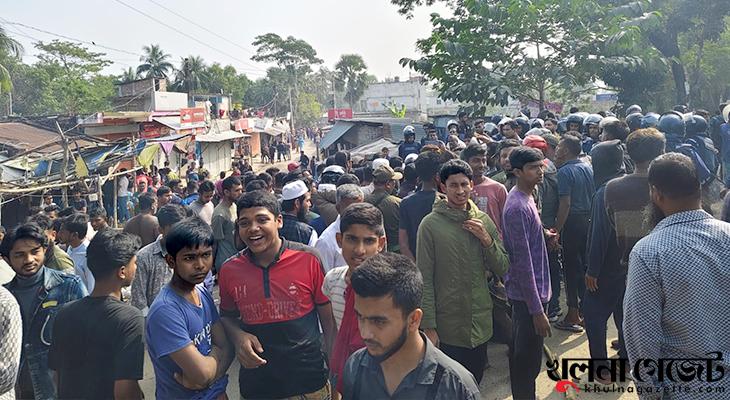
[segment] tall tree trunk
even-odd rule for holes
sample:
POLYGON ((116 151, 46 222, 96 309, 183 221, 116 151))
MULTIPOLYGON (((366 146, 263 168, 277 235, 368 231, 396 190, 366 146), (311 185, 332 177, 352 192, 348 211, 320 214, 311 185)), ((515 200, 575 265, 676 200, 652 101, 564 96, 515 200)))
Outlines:
POLYGON ((683 65, 679 62, 675 60, 670 61, 672 73, 675 85, 675 89, 676 97, 677 104, 687 104, 686 82, 685 71, 683 65))

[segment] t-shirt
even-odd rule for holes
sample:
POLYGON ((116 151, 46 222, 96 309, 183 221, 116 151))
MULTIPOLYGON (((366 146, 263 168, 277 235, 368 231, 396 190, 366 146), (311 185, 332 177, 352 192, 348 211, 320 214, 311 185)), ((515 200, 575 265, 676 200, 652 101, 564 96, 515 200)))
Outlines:
POLYGON ((67 252, 69 257, 73 260, 75 274, 80 277, 88 292, 91 293, 95 285, 95 279, 88 267, 86 253, 89 242, 84 240, 80 245, 74 248, 69 245, 67 252))
POLYGON ((222 201, 215 208, 213 212, 211 225, 215 239, 217 243, 217 248, 215 258, 215 268, 218 272, 223 263, 230 257, 236 254, 236 250, 234 234, 236 228, 235 223, 235 218, 237 215, 237 209, 235 204, 231 204, 228 208, 222 201))
POLYGON ((134 307, 115 298, 114 297, 88 297, 66 304, 57 314, 53 329, 52 343, 48 356, 49 368, 57 371, 59 376, 58 397, 62 399, 114 399, 114 382, 118 380, 139 380, 143 379, 144 350, 143 333, 144 319, 140 311, 134 307))
POLYGON ((117 196, 120 197, 124 197, 128 196, 129 192, 128 189, 129 185, 129 181, 127 177, 125 176, 120 176, 117 182, 118 186, 117 191, 117 196))
POLYGON ((502 232, 501 224, 502 214, 507 196, 507 191, 502 184, 485 176, 484 179, 480 184, 474 186, 471 193, 471 198, 480 210, 488 215, 496 225, 497 229, 501 236, 502 232))
POLYGON ((156 216, 148 214, 138 214, 127 222, 124 227, 124 232, 133 234, 141 238, 141 246, 145 246, 155 241, 159 235, 159 224, 156 216))
POLYGON ((415 257, 416 251, 416 243, 418 228, 424 217, 429 214, 432 210, 436 195, 436 191, 423 191, 421 190, 410 195, 403 199, 399 210, 400 216, 399 228, 407 231, 409 241, 408 245, 411 252, 415 257))
POLYGON ((345 307, 345 290, 347 286, 345 278, 349 267, 347 265, 331 269, 325 276, 321 291, 329 298, 332 305, 332 310, 338 330, 339 329, 343 318, 345 307))
POLYGON ((593 178, 593 172, 591 166, 580 160, 570 160, 563 164, 558 170, 558 193, 560 197, 564 197, 569 196, 571 201, 569 214, 590 214, 592 198, 595 192, 593 178))
POLYGON ((209 225, 213 224, 212 223, 212 218, 214 210, 213 202, 209 202, 205 204, 201 204, 200 202, 194 201, 188 206, 193 212, 196 215, 209 225))
POLYGON ((606 186, 605 193, 605 204, 610 222, 615 230, 622 265, 626 268, 628 266, 629 256, 635 244, 642 238, 647 235, 648 231, 643 223, 643 210, 651 201, 649 193, 648 175, 635 173, 611 180, 606 186))
POLYGON ((324 273, 317 251, 311 247, 294 242, 283 240, 278 254, 271 264, 263 267, 256 264, 251 253, 247 249, 224 264, 219 274, 221 315, 241 320, 241 329, 258 337, 264 350, 262 357, 267 360, 266 364, 255 369, 240 368, 239 379, 240 392, 243 398, 285 398, 317 391, 325 385, 328 373, 325 364, 325 357, 321 350, 319 320, 316 306, 327 305, 329 300, 322 291, 324 273))
POLYGON ((212 297, 208 291, 201 285, 195 286, 201 301, 201 307, 194 305, 174 291, 168 284, 160 292, 151 306, 147 319, 146 330, 146 337, 149 353, 154 369, 156 380, 156 389, 155 396, 159 399, 176 399, 191 398, 202 391, 187 390, 174 379, 174 373, 182 373, 181 368, 171 359, 170 354, 182 349, 192 343, 202 355, 208 356, 212 349, 212 327, 219 319, 219 315, 212 297))

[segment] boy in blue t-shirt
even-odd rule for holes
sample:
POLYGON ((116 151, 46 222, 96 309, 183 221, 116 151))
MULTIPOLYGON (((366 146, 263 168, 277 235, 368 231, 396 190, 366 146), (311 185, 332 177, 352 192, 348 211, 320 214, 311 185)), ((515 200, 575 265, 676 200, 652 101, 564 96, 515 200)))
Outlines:
POLYGON ((214 399, 225 394, 228 378, 225 374, 233 359, 233 351, 227 339, 211 294, 201 285, 213 263, 213 248, 214 238, 211 228, 199 218, 189 218, 174 224, 166 237, 166 261, 173 270, 173 276, 169 284, 163 287, 150 308, 146 326, 146 339, 156 378, 156 398, 165 399, 179 398, 214 399))

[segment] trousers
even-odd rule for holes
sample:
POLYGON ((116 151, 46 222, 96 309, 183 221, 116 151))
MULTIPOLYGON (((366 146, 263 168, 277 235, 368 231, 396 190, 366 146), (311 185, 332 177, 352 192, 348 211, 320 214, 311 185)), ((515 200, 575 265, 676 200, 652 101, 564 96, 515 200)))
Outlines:
POLYGON ((563 260, 564 274, 566 286, 566 301, 569 308, 580 308, 579 300, 581 300, 585 291, 586 251, 587 239, 589 223, 589 214, 570 214, 567 219, 562 232, 563 260))
POLYGON ((509 369, 512 394, 515 400, 530 399, 535 399, 535 381, 540 372, 542 359, 544 338, 536 334, 532 317, 525 302, 514 300, 510 300, 512 307, 513 332, 511 345, 509 351, 509 369))
MULTIPOLYGON (((589 343, 590 355, 592 359, 604 359, 608 358, 606 343, 607 337, 607 321, 613 313, 614 322, 617 328, 619 337, 619 358, 627 358, 623 335, 623 302, 626 286, 625 275, 610 279, 598 279, 598 290, 594 292, 586 291, 583 301, 582 308, 585 325, 585 329, 589 343)), ((608 361, 596 361, 593 366, 607 365, 608 361)))
POLYGON ((438 348, 448 356, 462 365, 474 376, 478 385, 481 381, 483 376, 487 358, 487 342, 486 342, 474 348, 468 348, 450 345, 443 343, 441 343, 438 348))

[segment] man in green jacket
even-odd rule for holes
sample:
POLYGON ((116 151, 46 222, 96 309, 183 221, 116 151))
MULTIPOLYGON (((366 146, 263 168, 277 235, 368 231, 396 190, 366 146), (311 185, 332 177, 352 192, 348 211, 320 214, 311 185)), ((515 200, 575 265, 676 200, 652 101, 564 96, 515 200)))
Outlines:
POLYGON ((447 200, 437 199, 432 212, 424 218, 418 230, 416 262, 423 275, 424 287, 422 328, 431 341, 450 357, 463 365, 473 374, 477 382, 481 382, 487 355, 487 343, 492 335, 492 303, 487 284, 487 270, 502 278, 508 269, 509 261, 495 225, 488 215, 481 211, 469 198, 473 185, 473 173, 468 164, 460 160, 452 160, 443 165, 439 174, 442 189, 446 194, 447 200))

